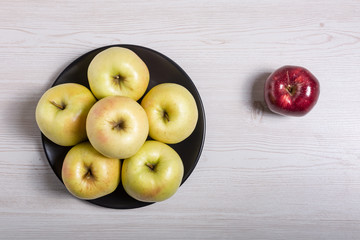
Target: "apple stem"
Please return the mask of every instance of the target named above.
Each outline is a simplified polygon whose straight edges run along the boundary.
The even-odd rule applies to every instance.
[[[156,165],[149,163],[144,164],[152,170],[154,170],[155,166]]]
[[[290,80],[289,71],[286,71],[288,83],[288,87],[287,85],[286,89],[290,95],[293,95],[294,93],[295,87],[291,86],[290,84]]]
[[[115,129],[121,130],[125,128],[125,122],[123,120],[118,120],[120,121],[112,123],[113,125],[113,129],[112,127],[113,131]]]
[[[168,113],[165,111],[163,111],[163,116],[166,120],[168,123],[170,121]]]
[[[65,104],[58,104],[54,101],[50,101],[50,103],[54,105],[56,107],[61,110],[64,110],[66,106]]]
[[[291,96],[293,95],[295,91],[295,87],[293,86],[288,86],[286,89]]]
[[[121,86],[121,82],[122,82],[126,79],[123,77],[119,74],[118,74],[114,76],[113,77],[114,81],[121,89],[122,84]]]
[[[90,169],[89,169],[87,173],[86,173],[84,177],[87,179],[90,179],[92,177],[92,173]]]

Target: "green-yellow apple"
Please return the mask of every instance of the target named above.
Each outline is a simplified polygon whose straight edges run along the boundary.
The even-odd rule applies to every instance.
[[[122,168],[121,177],[122,184],[128,195],[140,201],[147,202],[157,202],[165,200],[174,195],[180,186],[183,176],[184,169],[182,161],[176,151],[166,144],[158,141],[150,140],[144,143],[144,144],[136,154],[131,157],[124,160]]]
[[[174,144],[182,141],[191,135],[196,126],[198,118],[198,109],[194,98],[190,92],[184,87],[178,84],[172,83],[164,83],[155,86],[145,95],[141,103],[147,114],[149,121],[149,134],[151,138],[165,143]]]
[[[88,68],[88,81],[91,89],[96,98],[100,99],[109,96],[126,96],[136,100],[140,99],[144,95],[149,83],[149,71],[146,65],[136,53],[129,49],[121,47],[110,47],[97,54],[92,60]]]
[[[36,121],[38,126],[41,131],[48,139],[57,144],[63,146],[72,146],[87,139],[85,124],[87,115],[90,109],[96,101],[95,98],[89,89],[82,85],[74,83],[67,83],[55,86],[49,89],[43,94],[38,103],[36,109]]]
[[[117,187],[120,181],[121,167],[121,163],[119,159],[107,158],[94,149],[89,142],[83,142],[72,147],[64,159],[62,169],[62,179],[69,192],[78,198],[90,200],[98,198],[112,193]]]
[[[148,137],[149,127],[147,116],[144,110],[139,103],[129,97],[117,96],[109,96],[98,101],[89,111],[86,123],[86,129],[89,140],[96,150],[108,157],[121,159],[130,157],[136,153],[144,143]]]

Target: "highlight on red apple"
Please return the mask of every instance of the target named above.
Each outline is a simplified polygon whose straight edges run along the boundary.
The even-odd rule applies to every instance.
[[[286,65],[276,70],[266,79],[264,91],[266,104],[272,112],[287,116],[303,116],[310,112],[316,104],[318,100],[320,92],[320,84],[316,77],[308,70],[303,67]]]

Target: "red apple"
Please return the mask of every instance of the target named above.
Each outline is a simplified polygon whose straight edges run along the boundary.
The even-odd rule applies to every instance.
[[[265,83],[265,100],[268,106],[271,111],[282,115],[291,116],[303,116],[309,112],[316,104],[320,93],[320,86],[318,80],[311,72],[304,68],[299,66],[283,66],[272,73],[267,79]]]

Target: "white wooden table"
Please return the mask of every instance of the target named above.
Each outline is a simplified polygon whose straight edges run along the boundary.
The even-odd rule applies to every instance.
[[[209,1],[205,0],[191,1],[134,1],[48,1],[2,0],[0,10],[0,182],[0,239],[360,239],[360,0],[249,1]],[[105,45],[126,43],[145,46],[165,54],[179,64],[190,76],[199,90],[205,107],[207,128],[205,145],[198,165],[188,180],[171,199],[142,208],[129,210],[117,210],[99,207],[74,198],[67,191],[52,171],[45,156],[34,115],[36,104],[42,94],[69,63],[86,52]],[[268,111],[263,98],[263,82],[274,69],[287,64],[304,66],[317,76],[321,84],[321,93],[317,106],[303,118],[280,117]]]

